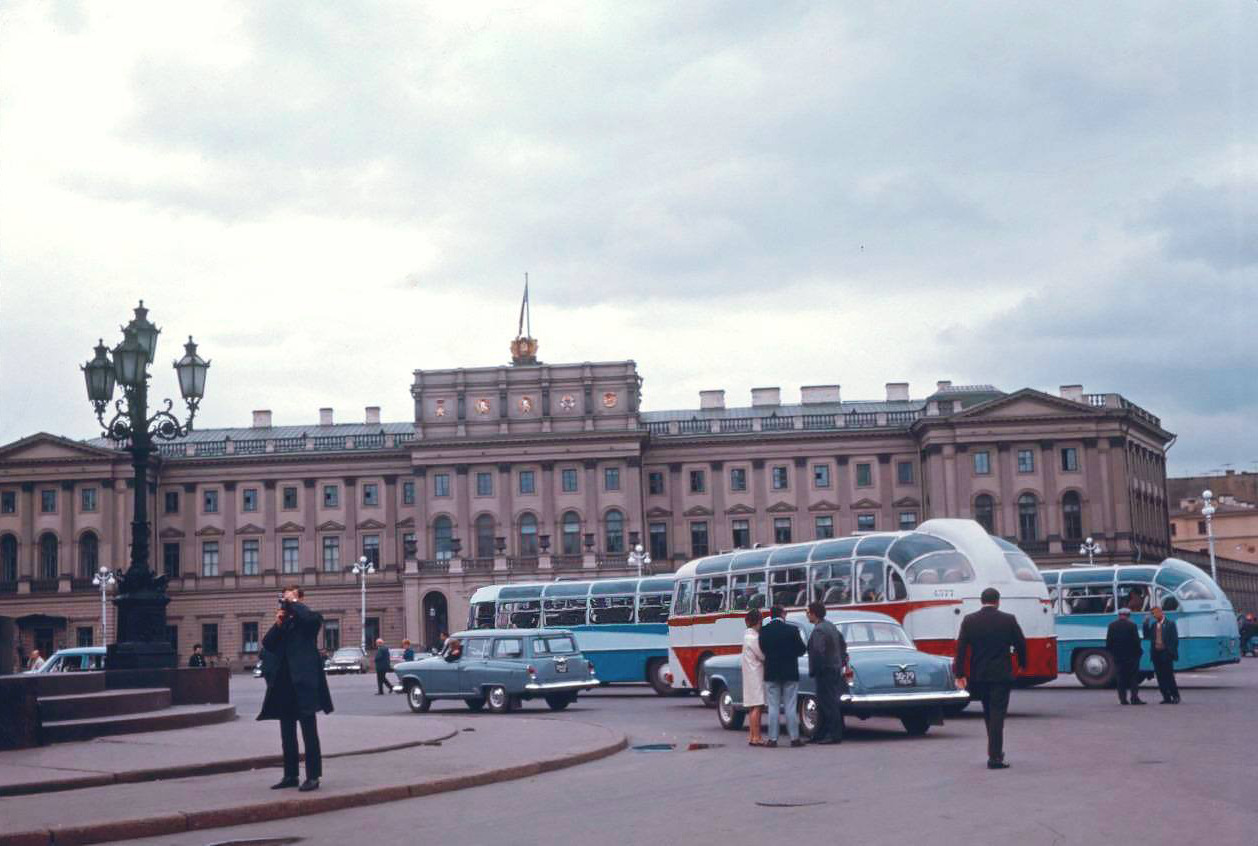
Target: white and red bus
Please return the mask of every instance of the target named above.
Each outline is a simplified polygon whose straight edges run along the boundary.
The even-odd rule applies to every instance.
[[[775,605],[799,611],[810,601],[822,601],[831,609],[878,611],[900,620],[920,651],[952,657],[961,620],[980,606],[979,594],[989,586],[1001,591],[1001,610],[1015,614],[1028,641],[1028,663],[1019,674],[1018,684],[1034,686],[1057,677],[1057,652],[1054,617],[1045,583],[1033,561],[1014,545],[988,534],[976,521],[956,519],[931,519],[911,531],[876,533],[725,553],[692,560],[677,571],[672,611],[669,620],[669,660],[673,688],[693,691],[701,678],[702,663],[710,656],[740,652],[747,610]]]

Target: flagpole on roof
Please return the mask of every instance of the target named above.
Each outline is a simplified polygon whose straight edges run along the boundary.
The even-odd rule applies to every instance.
[[[524,300],[526,312],[526,320],[528,337],[532,337],[531,332],[531,305],[529,304],[528,285],[528,272],[525,272],[525,281]]]

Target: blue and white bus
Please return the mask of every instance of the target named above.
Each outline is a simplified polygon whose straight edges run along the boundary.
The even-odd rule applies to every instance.
[[[1201,569],[1180,559],[1168,558],[1158,565],[1085,566],[1043,571],[1056,621],[1059,673],[1073,673],[1084,686],[1092,688],[1107,687],[1114,682],[1115,663],[1105,646],[1107,628],[1117,617],[1117,608],[1129,607],[1133,621],[1143,630],[1143,624],[1154,604],[1161,606],[1176,623],[1179,634],[1179,657],[1174,666],[1179,671],[1240,662],[1239,632],[1232,605],[1218,585]],[[1152,666],[1146,645],[1140,670],[1152,673]]]
[[[668,677],[668,618],[672,602],[674,580],[671,575],[642,578],[565,581],[481,586],[470,599],[468,629],[557,627],[573,631],[583,654],[594,663],[599,680],[606,683],[647,682],[661,695],[672,693]]]

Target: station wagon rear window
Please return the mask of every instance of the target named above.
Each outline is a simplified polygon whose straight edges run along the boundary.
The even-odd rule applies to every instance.
[[[533,653],[537,656],[567,654],[571,654],[577,651],[575,643],[572,637],[565,635],[535,637],[533,645]]]
[[[508,638],[496,640],[493,650],[493,657],[498,658],[517,658],[522,656],[523,652],[522,640],[518,638]]]

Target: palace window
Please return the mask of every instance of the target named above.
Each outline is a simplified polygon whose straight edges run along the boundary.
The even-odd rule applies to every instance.
[[[219,544],[215,541],[207,541],[202,543],[202,560],[201,575],[205,577],[213,577],[219,575]]]
[[[872,478],[872,465],[869,463],[858,463],[856,466],[856,487],[870,487],[873,485]]]
[[[991,472],[990,455],[989,451],[984,450],[982,451],[977,451],[973,453],[973,466],[975,475],[989,475]]]
[[[1069,472],[1077,471],[1079,469],[1077,448],[1071,447],[1061,449],[1060,453],[1061,459],[1061,467],[1062,471]]]
[[[365,483],[362,487],[362,504],[367,507],[374,507],[379,505],[379,485],[376,483]]]
[[[247,539],[242,542],[241,570],[242,575],[258,575],[260,571],[260,541],[256,539]]]
[[[246,488],[242,490],[242,510],[245,512],[256,512],[258,509],[258,492],[256,488]]]
[[[565,468],[561,470],[561,491],[567,493],[578,492],[578,471],[574,468]],[[652,487],[651,493],[655,493],[662,492],[662,478],[660,484],[661,490],[657,491]],[[651,474],[652,479],[661,474]]]
[[[478,472],[476,475],[476,496],[488,497],[493,495],[493,477],[491,472]]]
[[[1020,473],[1031,473],[1035,471],[1034,452],[1029,449],[1017,450],[1017,471]]]
[[[914,469],[913,462],[909,461],[901,461],[897,463],[897,483],[901,485],[910,485],[914,483]]]
[[[97,488],[93,487],[88,487],[81,490],[81,510],[84,512],[93,512],[97,511]]]
[[[300,539],[293,537],[282,538],[281,545],[282,559],[282,572],[286,574],[295,574],[300,572]]]
[[[826,539],[834,537],[834,520],[832,516],[826,515],[819,515],[814,518],[814,531],[816,539]]]
[[[705,472],[702,470],[691,470],[689,474],[689,489],[691,493],[704,493],[706,489],[706,483]]]
[[[282,508],[285,510],[295,510],[298,506],[298,495],[296,486],[287,486],[282,489]]]
[[[745,468],[732,468],[730,471],[730,491],[747,491],[747,472]]]
[[[775,518],[773,522],[774,536],[774,544],[784,544],[791,543],[792,537],[792,526],[790,518]]]
[[[323,504],[325,508],[335,508],[339,507],[339,487],[336,485],[324,485],[323,490]]]
[[[732,544],[734,549],[747,549],[751,546],[749,521],[744,519],[732,520]]]
[[[531,494],[535,493],[535,473],[531,470],[524,470],[519,473],[519,494]]]
[[[771,476],[771,485],[774,490],[785,490],[788,486],[788,468],[785,466],[773,466]]]
[[[606,491],[616,491],[620,490],[620,469],[615,467],[604,468],[604,487]]]

